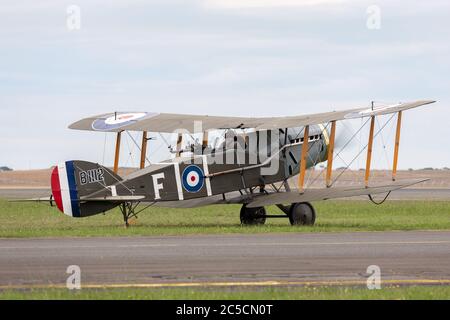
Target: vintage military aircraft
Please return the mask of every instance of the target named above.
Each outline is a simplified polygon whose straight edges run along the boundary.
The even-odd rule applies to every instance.
[[[149,206],[167,206],[188,208],[213,204],[243,204],[240,213],[241,224],[262,224],[270,217],[287,217],[292,225],[311,225],[315,223],[316,214],[311,201],[362,195],[371,195],[386,193],[418,183],[425,180],[396,180],[402,113],[406,110],[429,104],[435,101],[416,101],[414,102],[377,106],[373,104],[367,107],[307,115],[269,118],[253,118],[206,116],[141,112],[118,112],[89,117],[69,125],[70,129],[104,132],[113,132],[117,134],[114,169],[110,169],[101,165],[84,161],[68,161],[55,166],[51,176],[52,197],[43,199],[55,204],[65,214],[72,217],[85,217],[105,212],[119,206],[127,227],[129,219]],[[364,148],[367,152],[364,184],[360,186],[344,187],[334,186],[332,171],[337,122],[342,120],[364,118],[370,125],[367,143]],[[392,180],[381,184],[369,184],[373,143],[376,117],[382,115],[397,116],[393,163]],[[143,132],[142,138],[140,170],[124,177],[118,175],[121,134],[125,131]],[[147,132],[171,133],[178,132],[176,157],[160,163],[146,164]],[[305,169],[327,160],[324,188],[305,188]],[[187,150],[181,148],[183,132],[200,132],[203,136],[203,141]],[[214,130],[228,130],[225,141],[215,146],[208,146],[208,133]],[[281,209],[282,215],[267,215],[264,206],[275,205]],[[288,179],[298,174],[298,187],[294,190],[289,186]],[[148,204],[144,208],[139,204]]]

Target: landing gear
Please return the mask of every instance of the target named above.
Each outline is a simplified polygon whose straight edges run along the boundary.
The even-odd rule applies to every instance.
[[[316,216],[315,210],[311,204],[306,202],[302,202],[304,203],[294,203],[290,206],[289,215],[289,220],[292,226],[293,225],[314,225]]]
[[[247,208],[245,204],[241,207],[240,216],[241,224],[244,225],[262,225],[265,223],[266,219],[266,211],[264,207],[251,208]]]
[[[303,202],[301,203],[294,203],[289,206],[277,205],[279,209],[285,213],[285,215],[267,215],[264,207],[248,208],[245,203],[241,208],[240,215],[241,225],[263,225],[267,218],[289,218],[291,225],[308,225],[312,226],[315,222],[316,216],[315,210],[311,204],[307,202]]]
[[[119,206],[122,213],[125,224],[125,227],[128,228],[129,226],[129,219],[135,217],[137,218],[137,214],[135,211],[136,207],[140,204],[138,203],[137,202],[134,206],[132,202],[127,202],[125,203],[124,203]]]

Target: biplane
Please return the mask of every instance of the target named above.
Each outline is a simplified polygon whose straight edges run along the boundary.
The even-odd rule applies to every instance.
[[[117,112],[88,117],[70,125],[69,129],[116,133],[116,143],[114,165],[111,169],[96,163],[84,161],[66,161],[55,166],[50,177],[52,194],[49,198],[32,200],[47,200],[68,216],[78,218],[103,213],[116,207],[120,207],[126,227],[130,218],[151,206],[186,208],[216,204],[241,204],[240,221],[244,225],[264,224],[267,218],[285,217],[294,225],[314,225],[317,214],[310,202],[338,198],[366,195],[372,200],[372,195],[384,194],[425,181],[424,179],[402,180],[396,178],[402,117],[404,111],[435,102],[424,100],[412,102],[375,106],[373,102],[370,106],[346,110],[306,115],[268,118],[250,117],[233,117],[141,112]],[[367,153],[364,179],[359,186],[336,186],[333,177],[333,161],[335,153],[336,127],[340,121],[349,119],[364,119],[369,126],[368,140],[363,149]],[[397,118],[392,171],[392,177],[383,183],[370,183],[371,164],[376,117],[387,115]],[[140,147],[140,170],[123,177],[118,175],[121,134],[127,131],[143,132]],[[148,164],[147,151],[148,133],[177,133],[178,139],[174,157],[162,162]],[[326,161],[324,169],[324,186],[319,188],[305,188],[306,169]],[[202,134],[202,139],[184,149],[182,145],[183,136],[186,132]],[[214,129],[226,132],[224,141],[213,146],[208,142],[209,135]],[[276,205],[281,211],[279,215],[268,215],[264,207]],[[298,174],[298,188],[292,188],[288,181]]]

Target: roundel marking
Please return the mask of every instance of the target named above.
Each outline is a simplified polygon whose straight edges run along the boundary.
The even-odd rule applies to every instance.
[[[185,168],[182,174],[182,184],[184,189],[188,192],[195,193],[201,190],[204,184],[204,174],[203,170],[199,167],[195,165],[189,165],[189,166]]]
[[[128,125],[137,122],[137,121],[149,116],[154,116],[158,114],[149,113],[141,112],[139,113],[124,113],[110,114],[107,118],[97,119],[92,123],[92,129],[99,131],[105,131],[117,129]]]

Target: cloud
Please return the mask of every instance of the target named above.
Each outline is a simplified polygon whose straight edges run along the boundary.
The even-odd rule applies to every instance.
[[[336,1],[164,0],[122,2],[115,0],[107,6],[98,0],[76,2],[82,8],[82,29],[78,32],[68,32],[65,27],[66,5],[73,2],[50,0],[30,5],[28,0],[7,1],[0,9],[0,83],[0,146],[0,163],[19,168],[28,166],[23,154],[33,155],[32,167],[44,167],[61,160],[76,158],[97,161],[102,154],[104,136],[67,130],[68,123],[85,116],[117,110],[134,110],[239,116],[275,116],[312,113],[367,105],[372,99],[393,102],[426,98],[440,101],[433,108],[407,113],[404,127],[401,167],[441,166],[450,159],[450,149],[442,148],[440,139],[429,139],[427,135],[420,135],[416,128],[433,126],[437,136],[449,136],[450,132],[447,122],[449,112],[444,106],[449,103],[450,69],[449,18],[448,1],[396,3],[378,0],[382,13],[382,30],[371,31],[366,28],[366,8],[372,1]],[[427,151],[417,155],[415,151],[417,145],[426,145]],[[26,143],[31,131],[35,140]]]

